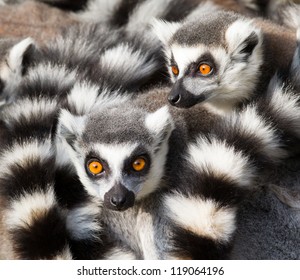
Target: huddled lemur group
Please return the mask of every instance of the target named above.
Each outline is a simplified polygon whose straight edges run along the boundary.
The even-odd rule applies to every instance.
[[[34,38],[0,38],[0,86],[1,94],[0,125],[0,258],[9,259],[195,259],[300,258],[300,249],[295,245],[300,243],[300,188],[298,172],[276,172],[277,181],[271,173],[275,170],[297,169],[300,135],[300,5],[288,1],[204,0],[115,0],[111,1],[97,0],[35,0],[67,11],[75,23],[44,45],[37,44]],[[252,213],[253,227],[257,219],[261,220],[261,229],[248,227],[249,201],[263,191],[265,211],[269,206],[275,212],[283,206],[288,247],[279,236],[271,236],[263,231],[270,226],[264,224],[258,208]],[[3,0],[2,5],[18,5],[26,0]],[[286,248],[278,256],[271,243]],[[271,226],[275,232],[280,220],[276,216]],[[252,243],[263,245],[252,245],[251,240],[258,230],[262,235]],[[290,161],[297,162],[290,168]],[[243,243],[243,236],[249,239]]]

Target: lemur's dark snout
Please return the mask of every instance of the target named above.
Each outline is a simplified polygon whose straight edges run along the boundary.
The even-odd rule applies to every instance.
[[[134,205],[135,197],[134,193],[121,184],[117,184],[108,191],[104,196],[104,206],[112,210],[121,211],[123,211],[133,206]]]
[[[168,100],[169,102],[172,106],[176,106],[176,104],[180,101],[181,97],[181,96],[178,92],[176,93],[171,94],[168,96]]]
[[[184,88],[181,81],[177,81],[170,92],[168,98],[169,103],[173,106],[181,108],[189,108],[197,104],[202,102],[206,99],[204,94],[199,95],[195,95]]]

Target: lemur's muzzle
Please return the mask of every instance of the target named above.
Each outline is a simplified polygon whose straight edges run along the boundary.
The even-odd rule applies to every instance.
[[[121,211],[123,211],[133,206],[135,201],[135,196],[133,192],[128,190],[126,187],[121,184],[117,184],[108,191],[104,196],[104,206],[112,210]]]
[[[206,99],[204,94],[199,95],[195,95],[190,92],[183,87],[181,82],[179,79],[174,85],[170,93],[169,92],[168,100],[172,106],[175,106],[181,108],[189,108],[197,104],[202,102]]]

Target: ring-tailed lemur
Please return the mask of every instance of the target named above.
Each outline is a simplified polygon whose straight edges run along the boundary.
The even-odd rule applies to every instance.
[[[264,93],[269,81],[277,70],[288,69],[293,57],[296,46],[296,33],[292,30],[280,26],[268,21],[257,18],[253,19],[231,12],[220,11],[213,13],[208,11],[207,13],[181,23],[168,23],[161,21],[156,21],[153,25],[154,31],[165,45],[165,53],[168,60],[169,72],[174,85],[168,99],[172,105],[180,107],[190,107],[198,103],[206,102],[222,112],[227,112],[256,96]]]
[[[299,128],[300,115],[299,98],[295,92],[283,87],[279,77],[275,76],[265,97],[247,106],[242,111],[223,118],[212,118],[209,123],[209,112],[207,118],[198,118],[198,128],[188,122],[198,114],[203,115],[206,109],[201,106],[191,108],[190,111],[171,108],[169,113],[166,107],[158,109],[165,101],[168,88],[156,89],[139,96],[134,100],[117,105],[106,107],[98,110],[95,106],[91,113],[84,116],[75,116],[65,110],[61,112],[58,128],[58,140],[62,141],[77,171],[78,176],[88,192],[104,201],[104,207],[102,213],[103,229],[108,235],[109,243],[116,244],[118,255],[122,255],[122,248],[125,248],[124,254],[128,257],[128,249],[137,259],[192,258],[223,258],[228,257],[235,229],[235,223],[238,205],[247,190],[255,188],[259,176],[268,165],[281,160],[287,155],[284,145],[290,141],[285,138],[293,136],[299,140],[300,133]],[[105,258],[113,258],[115,247],[104,255]]]
[[[61,106],[79,115],[83,114],[100,99],[101,104],[119,99],[123,101],[132,89],[136,91],[148,81],[160,66],[155,51],[145,37],[128,36],[120,30],[112,30],[96,25],[75,26],[65,37],[61,37],[43,47],[33,48],[33,58],[27,62],[22,79],[18,80],[13,91],[5,90],[4,95],[11,102],[3,106],[1,113],[1,150],[3,162],[7,164],[7,174],[5,170],[1,177],[1,195],[10,201],[4,210],[7,217],[15,217],[11,221],[5,220],[4,228],[9,229],[9,235],[12,239],[15,258],[55,258],[70,247],[73,258],[95,258],[91,251],[96,249],[99,255],[99,232],[101,225],[97,222],[101,203],[94,202],[82,187],[70,163],[56,157],[55,145],[51,141],[56,128],[57,112]],[[18,67],[23,67],[25,48],[16,47],[11,50],[13,62],[18,62]],[[51,223],[44,222],[49,214],[57,227],[51,227]],[[52,247],[46,247],[49,233],[53,239]],[[31,46],[32,40],[21,41],[21,46]],[[11,166],[10,161],[14,163],[19,159],[20,168]],[[22,205],[28,206],[26,214],[19,210]],[[15,182],[16,191],[9,189],[11,182]],[[35,176],[28,176],[36,165]],[[53,166],[46,172],[46,165]],[[40,204],[30,203],[36,199]],[[36,182],[38,178],[43,178],[40,183]],[[35,220],[35,212],[39,216]],[[14,160],[16,154],[20,155]]]
[[[57,75],[45,77],[45,72],[39,70],[43,70],[48,69],[49,71],[54,69],[50,64],[49,68],[35,68],[36,72],[32,71],[31,74],[31,81],[29,78],[30,84],[27,80],[26,88],[23,83],[23,85],[26,90],[24,95],[27,96],[27,92],[30,93],[30,90],[34,90],[31,96],[34,100],[29,100],[30,105],[31,109],[28,111],[25,109],[29,107],[24,106],[22,109],[23,102],[27,100],[24,96],[18,99],[18,103],[13,105],[21,107],[22,108],[21,113],[15,117],[13,116],[11,121],[7,122],[7,127],[14,140],[15,136],[13,135],[16,134],[17,135],[16,139],[20,140],[24,146],[24,150],[21,146],[21,151],[28,150],[27,142],[21,137],[23,137],[26,139],[28,137],[32,138],[32,135],[29,134],[33,132],[35,138],[39,141],[46,138],[46,143],[47,141],[48,129],[42,130],[43,125],[40,126],[38,131],[35,135],[34,130],[29,130],[26,125],[30,123],[29,127],[37,125],[38,127],[40,124],[38,118],[44,119],[46,120],[49,116],[46,114],[50,112],[45,109],[44,103],[52,102],[52,100],[41,100],[40,92],[45,93],[45,96],[53,97],[53,90],[57,90],[62,96],[68,92],[69,87],[65,87],[65,83],[58,86],[57,82],[58,83],[63,80],[59,79],[60,75],[57,71]],[[23,237],[23,233],[30,233],[26,227],[21,227],[25,224],[19,224],[20,220],[16,214],[15,224],[9,225],[12,226],[13,231],[16,235],[16,248],[20,253],[19,257],[28,257],[32,256],[42,258],[53,257],[53,251],[59,252],[65,248],[66,243],[62,242],[58,247],[54,246],[49,249],[51,249],[51,253],[48,252],[49,247],[46,246],[46,251],[43,252],[44,247],[42,246],[30,247],[22,247],[25,243]],[[71,218],[67,218],[66,227],[71,226],[72,230],[77,227],[77,232],[76,230],[71,232],[79,239],[86,234],[85,230],[87,229],[84,226],[88,225],[89,229],[93,228],[89,221],[82,221],[83,217],[89,218],[89,215],[93,216],[97,212],[94,208],[90,209],[89,205],[84,205],[79,209],[71,209],[72,211],[70,217]],[[24,218],[29,218],[29,226],[35,225],[35,220],[31,220],[31,213],[35,214],[36,212],[40,213],[39,209],[42,209],[42,214],[47,213],[49,209],[56,208],[60,208],[55,204],[55,199],[52,195],[48,196],[48,192],[45,194],[43,187],[35,189],[31,190],[33,191],[38,190],[37,195],[42,194],[42,200],[50,202],[46,206],[51,206],[43,208],[40,204],[35,206],[34,204],[29,203],[29,210],[27,214],[29,215]],[[43,159],[49,157],[52,162],[51,156],[51,150],[48,154],[47,146],[45,149],[42,146],[41,153],[38,152],[38,157],[31,153],[31,152],[23,158],[26,163],[28,162],[30,163],[36,159],[41,159],[40,162],[43,162]],[[77,196],[78,193],[76,191],[76,195],[70,197],[66,196],[72,202],[64,201],[63,203],[70,207],[70,203],[72,207],[75,202],[85,203],[82,200],[82,196]],[[60,225],[61,227],[62,236],[65,236],[65,232],[64,219],[62,219],[64,212],[57,211],[59,215],[54,217],[59,221],[55,225]],[[76,114],[82,114],[87,107],[85,103],[75,103],[80,101],[80,94],[75,101],[74,107],[78,106],[81,109],[77,109],[81,112]],[[13,197],[18,199],[15,200],[17,206],[12,210],[16,209],[16,212],[11,212],[11,214],[18,213],[18,206],[24,202],[22,195],[21,197]],[[46,183],[50,190],[52,189],[51,185],[53,180],[53,175],[49,174],[49,181],[47,176],[42,183]],[[8,152],[8,158],[11,158],[11,155],[14,155],[15,148],[16,147],[10,144],[11,154],[8,149],[4,152]],[[86,89],[90,88],[86,85],[82,85],[80,86],[74,87],[74,91],[82,91],[82,89]],[[92,96],[97,96],[98,92],[98,88],[96,86],[91,88]],[[69,61],[69,64],[65,62],[69,59],[63,60],[66,64],[66,65],[72,69],[72,66],[74,66],[74,61]],[[25,192],[26,197],[28,195],[30,202],[30,193],[31,189],[32,188],[28,187]],[[61,172],[62,176],[66,176],[67,167]],[[79,227],[75,222],[80,220],[83,227]],[[65,187],[60,194],[61,195],[65,194],[66,191]],[[30,249],[38,249],[38,252],[31,252]],[[90,98],[88,103],[91,107],[92,100],[91,102]],[[61,200],[64,196],[58,196],[60,199],[61,204]],[[55,64],[56,60],[49,60]],[[41,112],[45,113],[45,116],[43,118]],[[74,79],[70,79],[70,85]],[[34,237],[34,235],[29,235],[30,238]],[[79,72],[78,77],[83,74]],[[44,219],[39,220],[38,218],[37,222],[42,221]],[[73,229],[71,225],[76,225]],[[50,114],[51,116],[53,112],[51,110]],[[31,112],[35,112],[32,116]],[[48,190],[47,186],[44,190]],[[65,240],[64,238],[57,240]],[[87,252],[87,254],[91,254],[91,252]],[[24,184],[25,188],[28,185]],[[40,63],[42,64],[46,59]],[[57,182],[56,180],[55,185],[56,187]],[[16,206],[14,204],[9,206]],[[57,190],[55,190],[56,194],[57,195]],[[115,65],[119,67],[119,64]],[[22,136],[24,132],[25,136],[23,136]],[[97,222],[95,226],[98,226]],[[74,244],[72,248],[74,250]],[[17,175],[17,173],[12,175]],[[52,205],[52,200],[54,202]],[[22,220],[24,217],[22,215]],[[51,51],[48,52],[51,54]],[[72,178],[69,180],[72,181]],[[34,99],[36,97],[37,100]],[[45,154],[43,153],[45,150]],[[43,173],[39,173],[40,175]],[[40,189],[42,190],[40,193]],[[49,229],[49,225],[47,225]],[[128,72],[125,73],[129,74]],[[124,64],[121,65],[124,66]],[[41,102],[41,104],[38,103]],[[33,116],[33,118],[30,117]]]
[[[13,238],[13,243],[16,247],[15,248],[16,252],[15,252],[18,256],[20,258],[45,258],[54,257],[58,255],[53,255],[53,251],[57,253],[57,252],[61,252],[65,249],[68,244],[68,242],[64,243],[63,242],[58,244],[59,245],[58,247],[54,246],[50,248],[51,250],[50,249],[51,254],[49,256],[49,247],[46,246],[44,247],[39,246],[38,248],[31,246],[29,248],[25,246],[25,249],[24,247],[27,243],[25,239],[19,237],[23,237],[25,231],[31,239],[33,236],[33,242],[35,236],[31,234],[34,233],[34,227],[35,223],[32,223],[32,219],[31,218],[33,213],[41,213],[43,214],[48,212],[45,210],[49,210],[53,208],[58,208],[64,206],[68,206],[65,208],[67,208],[69,212],[65,221],[63,218],[64,216],[64,211],[57,211],[58,216],[56,214],[57,221],[61,221],[59,222],[54,223],[58,225],[60,224],[61,225],[61,229],[60,236],[66,236],[65,238],[59,239],[57,240],[68,240],[69,237],[68,237],[70,233],[73,234],[73,240],[71,240],[72,249],[72,253],[74,253],[74,249],[76,254],[78,254],[82,256],[82,252],[80,251],[84,251],[86,245],[83,241],[83,243],[80,242],[84,236],[85,238],[87,234],[87,229],[89,229],[93,235],[94,232],[91,230],[94,229],[99,228],[99,223],[94,220],[98,215],[99,213],[95,210],[98,210],[91,205],[89,200],[85,200],[88,202],[87,203],[86,205],[83,198],[87,196],[83,194],[86,192],[76,190],[76,187],[74,190],[74,179],[76,178],[70,178],[66,185],[60,186],[63,188],[57,187],[58,182],[57,181],[57,177],[56,177],[54,190],[59,199],[57,205],[56,203],[55,196],[51,195],[48,196],[48,192],[45,194],[45,192],[43,193],[44,188],[42,188],[45,184],[47,185],[46,190],[48,190],[48,188],[52,189],[51,185],[53,180],[53,175],[49,174],[48,173],[48,177],[44,177],[38,176],[38,174],[43,174],[40,172],[38,172],[36,177],[38,181],[39,178],[46,179],[41,181],[41,188],[37,183],[35,189],[32,189],[33,193],[31,193],[31,191],[30,187],[31,181],[27,181],[29,182],[29,187],[25,189],[26,185],[24,181],[24,189],[25,187],[24,194],[24,195],[20,197],[12,197],[12,205],[8,205],[10,206],[7,210],[7,216],[11,215],[16,217],[9,225],[11,230],[10,233],[12,234]],[[297,119],[298,121],[298,110],[296,102],[297,98],[295,99],[292,94],[290,97],[287,93],[282,92],[284,91],[280,91],[280,84],[278,89],[280,94],[275,96],[271,95],[271,99],[267,106],[268,108],[273,109],[265,112],[263,111],[262,113],[267,115],[266,119],[270,119],[269,121],[270,123],[266,122],[264,119],[259,117],[255,118],[255,109],[254,109],[250,107],[249,111],[246,111],[244,119],[239,117],[238,119],[243,124],[241,127],[239,122],[234,119],[233,121],[229,121],[229,122],[233,127],[238,129],[233,129],[233,130],[229,128],[227,132],[233,138],[228,138],[228,140],[233,139],[234,142],[233,145],[235,147],[239,150],[244,150],[243,145],[244,145],[242,140],[242,142],[238,141],[236,141],[238,138],[234,136],[240,133],[238,132],[243,132],[243,130],[239,131],[238,128],[240,129],[243,128],[243,125],[245,126],[246,131],[249,131],[246,129],[248,126],[248,129],[253,132],[252,133],[251,135],[245,135],[245,137],[248,141],[246,146],[245,144],[245,148],[247,152],[248,151],[250,139],[254,140],[257,145],[255,145],[256,149],[254,151],[252,147],[250,147],[250,153],[254,158],[256,154],[257,155],[266,155],[272,158],[279,156],[279,157],[283,154],[279,153],[278,152],[282,150],[276,146],[278,143],[276,138],[281,136],[282,135],[277,136],[273,131],[271,123],[273,123],[272,120],[274,120],[276,124],[279,128],[283,128],[283,130],[288,129],[288,127],[292,131],[296,130],[296,132],[299,132],[295,129],[299,127],[298,126]],[[49,125],[49,117],[48,113],[56,115],[53,113],[58,109],[57,107],[53,105],[54,111],[49,110],[45,110],[45,108],[50,106],[45,106],[45,102],[44,104],[40,99],[41,105],[38,105],[38,101],[35,107],[33,101],[29,102],[29,107],[31,107],[30,111],[28,111],[28,107],[26,108],[22,99],[19,100],[21,101],[16,104],[12,104],[11,106],[16,106],[15,108],[19,107],[18,109],[24,112],[22,113],[16,114],[13,112],[18,112],[18,110],[9,110],[7,111],[11,113],[10,114],[6,113],[12,117],[8,118],[7,119],[7,128],[11,134],[13,133],[17,134],[12,138],[15,139],[23,139],[21,143],[24,147],[19,151],[23,151],[23,150],[27,151],[29,150],[26,141],[23,140],[28,139],[37,139],[37,142],[40,143],[41,139],[45,139],[45,136],[49,135],[49,128],[44,130],[43,125],[39,126],[40,122],[39,119],[41,119],[41,124],[43,124],[45,119],[45,124]],[[97,98],[98,94],[94,87],[90,88],[86,87],[86,94],[88,94],[85,99],[83,95],[78,95],[78,88],[74,88],[74,89],[68,98],[68,102],[71,104],[72,99],[74,104],[69,106],[71,110],[79,110],[74,112],[76,116],[73,116],[65,112],[63,113],[64,117],[63,118],[66,125],[67,130],[62,128],[60,123],[59,128],[60,126],[59,132],[62,132],[65,137],[66,135],[70,143],[72,143],[72,133],[70,134],[68,133],[68,129],[73,129],[77,130],[79,127],[79,131],[80,129],[81,124],[83,124],[80,120],[84,119],[85,117],[86,116],[80,117],[78,115],[84,114],[92,108]],[[138,257],[149,258],[156,258],[154,257],[164,258],[162,257],[168,258],[174,255],[175,257],[182,256],[186,256],[187,253],[183,254],[179,249],[183,246],[182,250],[187,249],[182,245],[179,244],[185,244],[184,241],[177,241],[180,243],[171,244],[169,248],[160,248],[161,253],[156,253],[156,246],[161,246],[164,244],[157,244],[152,251],[147,250],[149,254],[148,255],[140,248],[146,248],[142,246],[148,246],[149,242],[153,241],[153,236],[151,232],[152,231],[149,231],[150,235],[145,235],[141,234],[138,238],[136,243],[139,248],[139,249],[135,248],[134,244],[125,244],[129,242],[125,242],[123,246],[122,244],[121,248],[124,246],[127,248],[133,248],[138,256]],[[141,112],[137,110],[133,109],[134,114],[136,111],[140,112],[140,113],[136,115],[136,117],[143,116],[145,117],[147,113],[148,125],[148,127],[152,133],[156,134],[158,137],[157,141],[158,140],[162,140],[163,139],[166,141],[168,137],[167,138],[168,134],[167,131],[170,131],[172,128],[169,116],[166,110],[162,109],[151,114],[152,113]],[[161,100],[157,100],[157,104],[160,108],[161,104],[165,104],[165,97],[168,91],[169,90],[164,90],[160,91],[158,88],[156,91],[152,91],[152,93],[148,95],[142,95],[130,106],[136,107],[141,106],[148,107],[148,109],[156,111],[155,110],[155,104],[149,102],[145,102],[145,101],[153,99],[153,95],[157,97],[161,94],[162,98],[159,99]],[[27,170],[26,166],[21,164],[22,162],[25,163],[29,163],[34,162],[37,158],[41,165],[37,165],[42,169],[43,165],[42,166],[43,160],[41,159],[46,159],[50,158],[52,162],[53,161],[51,158],[51,150],[49,153],[48,149],[42,147],[41,149],[37,149],[41,152],[37,152],[37,156],[35,157],[31,151],[27,155],[25,152],[21,152],[22,157],[20,163],[23,168],[19,168],[22,172]],[[20,223],[20,218],[19,220],[20,214],[18,208],[19,205],[23,205],[25,199],[23,199],[24,196],[29,199],[28,209],[29,209],[25,216],[21,216],[21,221],[25,220],[29,217],[29,223],[26,223],[30,225],[32,226],[30,227],[24,227],[24,224]],[[132,166],[132,168],[134,164],[135,168],[142,170],[141,171],[141,172],[145,171],[147,174],[147,159],[149,164],[149,159],[144,155],[144,153],[141,161],[139,157],[136,161],[132,161],[132,165],[130,165],[130,161],[128,161],[128,167]],[[175,130],[173,130],[173,139],[169,146],[173,147],[173,146],[178,148],[179,147],[183,147],[187,144],[180,140],[183,135],[185,134],[179,132],[175,126]],[[182,116],[180,118],[180,114],[176,114],[173,116],[178,116],[179,119],[182,118],[183,129],[186,130],[187,134],[192,136],[195,129],[195,128],[190,122],[186,122],[186,126],[185,123],[184,119],[189,117],[188,111],[184,111]],[[55,160],[55,161],[57,165],[57,162],[59,167],[63,167],[61,171],[62,176],[68,176],[67,172],[69,167],[69,162],[64,162],[64,161],[60,156],[61,156],[60,152],[64,152],[61,149],[59,153],[58,152],[59,157]],[[117,160],[115,163],[114,168],[112,174],[117,174],[117,178],[119,176],[123,176],[127,177],[127,183],[133,182],[134,184],[134,181],[139,182],[141,181],[141,178],[133,178],[124,174],[118,172],[118,167],[120,163],[121,162]],[[8,177],[6,173],[3,179],[5,179],[4,183],[1,188],[2,190],[6,190],[5,189],[9,191],[9,188],[6,189],[5,186],[9,186],[11,185],[6,182],[6,180],[17,180],[21,178],[21,174],[17,173],[11,173],[12,177]],[[42,197],[42,201],[50,201],[49,204],[43,204],[43,206],[39,205],[35,205],[29,201],[33,201],[30,199],[31,195],[40,195],[43,194]],[[181,162],[180,160],[181,158],[183,163],[185,159],[182,159],[179,154],[179,156],[175,154],[174,156],[174,160],[169,160],[167,164],[170,165],[171,169],[176,170]],[[146,135],[146,139],[150,144],[151,142],[151,138],[147,138],[147,131],[142,130],[138,130],[138,124],[142,124],[138,118],[137,126],[135,127],[137,132],[136,136],[138,140],[140,140]],[[5,156],[3,163],[7,162],[7,160],[12,158],[11,154],[12,155],[16,154],[15,151],[14,146],[10,145],[9,144],[9,149],[6,149],[4,154],[8,156],[6,158]],[[99,171],[99,166],[97,161],[92,161],[88,163],[86,168],[91,168],[91,170],[87,169],[88,172],[92,171],[97,173]],[[124,214],[126,219],[122,219],[120,220],[125,222],[123,223],[130,221],[130,213],[134,212],[139,209],[138,202],[137,205],[138,208],[133,208],[127,209],[127,210]],[[137,217],[141,218],[141,222],[146,221],[150,221],[148,222],[150,223],[146,222],[142,225],[151,227],[151,215],[150,218],[148,214],[144,215],[140,215]],[[154,193],[146,196],[145,200],[143,200],[144,202],[151,198],[153,194],[153,196],[160,194],[160,192],[165,190],[164,186],[163,188],[158,188]],[[94,257],[97,253],[87,250],[84,256],[87,257],[90,255],[90,257]],[[110,235],[109,235],[105,237],[105,232],[107,232],[108,231],[104,231],[103,236],[107,239],[107,244],[115,243],[113,242],[116,240],[109,240]],[[221,136],[225,136],[227,134],[222,135],[217,134],[222,130],[216,129],[217,140],[219,137],[221,142],[225,141],[223,140],[222,140]],[[127,148],[125,145],[125,154],[126,154],[130,153],[131,149],[134,145],[132,146],[128,145]],[[91,187],[87,187],[87,193],[94,195],[95,193]],[[117,198],[113,200],[109,199],[109,202],[118,203],[123,202]],[[102,257],[107,258],[112,257],[111,253],[113,252],[109,251],[107,251],[109,252]],[[255,122],[249,126],[248,122],[249,118],[252,120],[256,119],[258,121],[256,122]],[[72,196],[70,196],[70,194],[69,189],[66,189],[66,186],[71,186],[73,191]],[[39,218],[33,221],[38,223],[43,221],[42,217],[38,216]],[[116,157],[112,157],[107,159],[109,163],[110,161],[108,160],[118,159],[119,155],[117,153]],[[171,217],[167,217],[166,221],[169,223],[175,217],[169,216]],[[156,143],[160,147],[165,147],[164,143],[159,143],[159,141]],[[291,121],[291,126],[289,127],[285,126],[287,121]],[[121,186],[120,188],[116,188],[116,192],[115,193],[118,194],[118,192],[121,188],[121,194],[124,189],[123,190]],[[174,232],[176,233],[177,227],[173,230],[173,226],[169,227],[171,228],[170,232]],[[179,133],[179,134],[177,138],[177,142],[174,138],[174,133]],[[125,133],[126,134],[120,134],[125,137],[129,137],[133,135],[131,134],[129,135]],[[110,107],[108,106],[109,107],[103,109],[103,112],[109,112],[108,108]],[[161,200],[157,199],[156,202],[158,203],[157,206],[161,206],[163,205],[158,202]],[[175,243],[176,237],[178,235],[174,234],[173,233],[174,238],[172,239]],[[46,222],[46,224],[44,224],[46,229],[49,230],[49,226]],[[126,256],[131,256],[132,258],[132,254],[129,254],[127,249],[126,252]],[[199,108],[199,112],[203,113],[204,109]],[[193,258],[198,258],[199,256],[194,255],[194,252],[192,256]],[[80,177],[84,179],[86,184],[88,179],[84,177]],[[90,250],[95,249],[95,246],[91,246],[93,247],[89,247]],[[204,126],[204,132],[206,136],[207,131]],[[122,248],[121,250],[119,247],[119,256],[122,252]],[[208,125],[208,122],[203,120],[204,124]],[[138,137],[138,133],[142,134],[140,139]],[[147,204],[142,204],[142,207],[147,207]],[[66,233],[66,232],[66,228],[70,230],[72,231]],[[135,236],[140,234],[140,232],[133,232],[136,234]],[[34,249],[39,249],[38,252],[32,251]],[[124,126],[119,128],[122,129],[127,130]],[[12,170],[8,164],[8,171]],[[78,204],[83,207],[76,207],[77,202]],[[132,197],[132,194],[128,194],[128,192],[125,193],[129,195],[129,197]],[[213,136],[208,134],[208,138],[213,137]],[[57,166],[53,169],[57,171],[58,167]],[[102,102],[98,103],[102,106],[104,106]],[[6,197],[10,195],[5,192],[3,193],[6,194]],[[113,215],[119,215],[115,211]],[[107,223],[104,223],[103,227],[105,228]],[[125,234],[121,236],[127,237],[129,236]],[[121,105],[121,110],[124,105],[126,105],[126,102],[125,104]],[[30,174],[30,169],[28,169],[28,173],[25,174]],[[13,170],[19,172],[18,168]],[[114,193],[111,193],[110,193],[110,194],[112,198]],[[98,252],[98,256],[100,255],[101,257],[101,252]],[[97,247],[96,249],[100,251],[102,250]],[[174,110],[178,110],[179,109],[173,108],[171,109]],[[129,216],[128,218],[126,215],[127,211]],[[89,238],[86,242],[91,242]],[[26,128],[26,124],[31,125],[27,127]],[[178,231],[182,230],[180,226]],[[201,124],[200,123],[199,126],[202,130],[201,125]],[[93,140],[93,136],[92,138],[87,140]],[[158,164],[160,167],[162,162]],[[96,234],[98,235],[100,234],[96,231]],[[45,253],[42,249],[46,249]],[[114,254],[117,250],[113,250]],[[163,254],[167,254],[167,256],[163,256]],[[114,113],[113,117],[117,116]],[[214,121],[216,121],[216,118],[213,118]],[[77,123],[73,122],[75,121],[73,120],[78,121]],[[177,122],[178,125],[182,122]],[[242,148],[237,146],[242,145]],[[138,149],[136,149],[135,152],[138,152]],[[137,119],[132,118],[133,121]],[[164,196],[157,196],[161,198]],[[76,252],[76,250],[78,250],[81,252]],[[34,114],[29,113],[32,111]],[[157,122],[157,120],[158,119],[161,121]],[[37,193],[34,191],[38,190],[38,192]],[[290,110],[294,108],[294,111]],[[275,115],[274,112],[278,112]],[[114,121],[111,118],[110,121]],[[50,121],[50,127],[52,123]],[[233,134],[230,134],[231,130]],[[155,144],[155,141],[151,143]],[[258,145],[259,142],[262,145]],[[204,246],[207,243],[203,243]],[[44,255],[38,255],[42,253]],[[215,258],[218,255],[214,255]],[[28,167],[31,168],[30,164]],[[43,209],[42,213],[40,210]],[[108,99],[110,102],[110,97]],[[45,114],[44,118],[42,116]],[[276,119],[276,115],[277,117],[279,119]],[[252,134],[253,138],[249,136],[251,136]],[[98,146],[98,148],[100,148],[101,149],[102,148]],[[105,152],[105,147],[104,149],[104,154]],[[82,176],[82,171],[81,173],[79,172]],[[48,182],[47,178],[50,180]],[[180,192],[180,187],[178,191]],[[207,130],[209,128],[207,127],[206,127]],[[25,157],[23,158],[24,153]],[[162,228],[157,228],[160,229],[164,229]],[[170,244],[171,243],[166,243],[166,244]],[[117,99],[117,103],[119,102]],[[109,130],[107,133],[109,134]],[[277,153],[273,152],[277,151]],[[143,160],[145,161],[143,164]],[[246,172],[249,172],[246,170],[245,168]],[[158,217],[160,216],[156,216],[154,217]],[[64,223],[66,223],[65,227]],[[178,184],[174,185],[177,186]],[[53,189],[52,192],[54,193]],[[105,222],[105,219],[104,221],[101,222]],[[99,247],[101,248],[100,244]],[[118,106],[115,107],[118,108]],[[231,143],[228,144],[231,145]],[[100,167],[101,168],[100,169],[104,167]],[[22,186],[22,184],[19,185]],[[146,191],[149,192],[149,190]],[[159,209],[159,207],[156,208]],[[34,120],[36,121],[31,121]],[[166,126],[163,125],[165,124]],[[28,143],[31,144],[33,143]],[[76,147],[75,143],[74,144]],[[18,145],[20,144],[15,144]],[[156,147],[158,146],[153,146]],[[71,148],[70,146],[69,149]],[[261,150],[259,149],[262,148]],[[183,190],[185,189],[184,187]],[[184,196],[185,192],[183,195]],[[109,222],[108,225],[109,227]],[[121,227],[123,226],[122,224]],[[101,232],[100,235],[102,234]],[[96,244],[91,244],[94,245]],[[175,248],[174,250],[172,249]]]

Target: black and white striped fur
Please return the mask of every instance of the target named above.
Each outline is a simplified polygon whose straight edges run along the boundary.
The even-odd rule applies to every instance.
[[[88,2],[88,0],[43,0],[34,0],[34,1],[43,3],[56,7],[60,8],[65,10],[76,11],[83,9]],[[0,5],[14,5],[22,3],[30,0],[1,0],[0,3]]]
[[[35,48],[33,58],[28,63],[21,79],[12,92],[6,91],[7,104],[1,110],[1,151],[4,170],[1,177],[1,194],[8,203],[4,209],[6,217],[16,217],[5,221],[3,227],[9,233],[13,247],[12,255],[16,258],[26,259],[55,258],[62,255],[68,258],[97,258],[99,254],[99,234],[101,227],[97,218],[102,204],[88,195],[79,182],[71,164],[63,161],[56,155],[61,152],[53,141],[59,108],[65,107],[75,114],[83,114],[98,102],[102,104],[126,99],[129,90],[137,90],[148,81],[159,66],[155,51],[147,45],[147,41],[142,38],[127,37],[121,30],[109,30],[96,25],[76,26],[64,36],[42,48]],[[28,211],[23,215],[19,205],[28,205]],[[48,216],[52,215],[48,223],[44,223]],[[22,61],[23,52],[18,52],[16,56],[20,55]],[[98,250],[92,255],[93,248]],[[37,200],[36,206],[32,201]],[[12,183],[15,189],[10,187]]]
[[[207,3],[211,6],[216,6],[222,9],[233,10],[242,13],[253,14],[254,10],[250,7],[245,5],[243,1],[235,0],[218,1],[212,0],[205,1],[201,0],[166,0],[162,1],[148,0],[145,1],[141,0],[126,1],[128,0],[115,0],[111,1],[99,0],[90,0],[82,11],[76,14],[76,18],[86,21],[102,22],[110,24],[114,26],[127,26],[127,28],[132,30],[145,28],[152,18],[159,18],[171,21],[179,21],[195,11],[202,5]]]
[[[107,233],[109,242],[117,247],[108,251],[103,257],[111,259],[118,252],[118,257],[134,256],[139,259],[216,259],[229,257],[236,226],[236,217],[239,204],[247,193],[257,188],[260,175],[264,172],[264,168],[270,168],[288,156],[288,145],[294,141],[299,141],[300,132],[299,127],[300,116],[299,105],[299,96],[290,88],[284,87],[279,76],[275,76],[265,96],[247,106],[238,113],[234,113],[222,118],[214,117],[210,120],[210,114],[203,106],[196,106],[187,111],[169,107],[170,113],[166,111],[160,117],[161,121],[155,122],[158,127],[164,127],[164,122],[172,117],[175,125],[171,135],[162,141],[168,141],[168,154],[165,165],[161,163],[161,168],[165,170],[158,185],[153,186],[152,191],[147,190],[147,195],[138,198],[133,206],[122,212],[117,212],[106,207],[102,210],[103,231]],[[93,137],[91,133],[99,133],[85,128],[97,123],[97,115],[91,113],[92,119],[88,116],[81,120],[68,114],[64,111],[61,115],[60,122],[63,128],[59,136],[66,139],[65,143],[83,185],[90,190],[91,186],[84,170],[81,152],[89,150],[90,145],[111,145],[115,142],[124,146],[129,145],[128,130],[132,131],[132,123],[129,127],[123,126],[123,130],[112,136],[108,142],[90,142]],[[165,97],[169,90],[165,88],[158,88],[142,95],[120,106],[133,114],[130,120],[134,121],[137,116],[135,108],[138,107],[156,114],[161,105],[166,104]],[[99,117],[107,115],[109,110],[118,111],[118,104],[99,111]],[[109,165],[116,158],[115,154],[105,159]],[[113,117],[107,120],[109,126],[115,126]],[[132,141],[136,141],[138,132],[134,131],[132,135]],[[190,122],[191,118],[197,119],[197,127]],[[119,160],[127,158],[120,152],[118,156]],[[204,116],[204,118],[196,118],[197,114]],[[98,128],[104,134],[109,133]],[[106,185],[100,184],[100,189]],[[153,99],[152,103],[146,102]],[[93,151],[98,155],[98,150]]]

